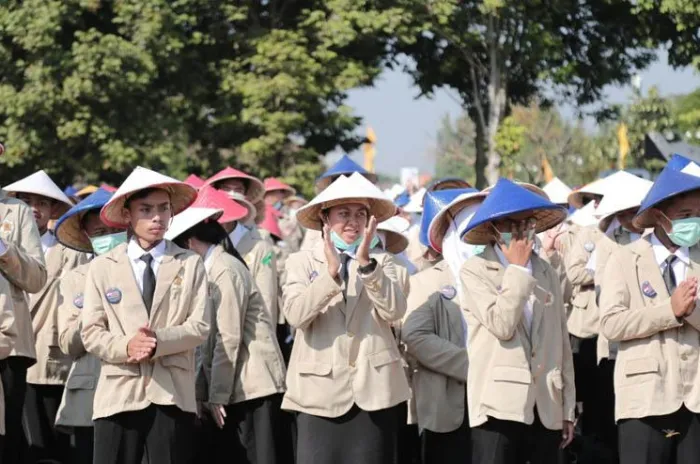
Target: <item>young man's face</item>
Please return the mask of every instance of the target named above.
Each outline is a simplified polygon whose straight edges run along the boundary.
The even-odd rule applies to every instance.
[[[155,190],[145,197],[141,199],[130,201],[128,209],[125,209],[125,216],[137,238],[149,243],[154,243],[162,240],[171,220],[172,215],[170,198],[168,193],[162,190]]]
[[[700,217],[700,191],[696,191],[685,195],[683,195],[671,200],[662,207],[662,211],[666,216],[670,220],[684,219],[692,217]]]
[[[87,215],[83,222],[83,231],[88,238],[93,238],[108,235],[114,234],[120,232],[120,230],[115,228],[110,227],[106,225],[101,221],[100,217],[99,212],[95,212]]]
[[[18,193],[18,198],[27,204],[32,210],[35,221],[40,232],[43,234],[47,229],[48,224],[55,211],[58,206],[56,201],[52,199],[39,195],[26,193]]]
[[[227,179],[217,183],[216,188],[223,191],[227,193],[236,193],[245,196],[246,194],[246,185],[245,181],[238,179]]]

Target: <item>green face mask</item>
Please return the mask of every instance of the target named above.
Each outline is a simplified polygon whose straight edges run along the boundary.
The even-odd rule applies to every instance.
[[[350,244],[346,243],[340,236],[333,231],[331,231],[331,240],[334,245],[338,250],[345,251],[356,250],[362,242],[363,236],[360,236],[354,241]],[[379,242],[379,238],[375,236],[372,241],[370,245],[370,249],[373,249]]]
[[[484,245],[472,245],[472,255],[474,256],[482,254],[485,250],[486,246]]]
[[[680,219],[671,221],[672,223],[672,230],[668,235],[671,241],[675,244],[682,247],[692,247],[700,241],[700,218],[696,217],[692,217],[690,218]]]
[[[509,247],[510,243],[512,239],[512,235],[514,235],[510,232],[500,232],[501,239],[502,239],[506,248]]]
[[[99,256],[107,253],[119,245],[127,241],[127,232],[120,232],[118,233],[89,238],[95,255]]]

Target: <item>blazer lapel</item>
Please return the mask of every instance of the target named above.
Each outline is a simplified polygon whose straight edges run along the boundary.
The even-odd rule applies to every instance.
[[[151,320],[153,320],[154,315],[159,308],[164,298],[168,293],[175,279],[178,275],[182,267],[179,261],[173,258],[179,254],[172,242],[167,242],[166,250],[160,263],[156,277],[156,286],[150,316]]]
[[[347,284],[345,291],[346,295],[345,315],[346,321],[346,326],[349,326],[355,309],[364,291],[364,287],[358,273],[359,263],[354,259],[348,260],[349,266],[349,274]]]
[[[686,273],[686,279],[693,277],[700,279],[700,265],[697,263],[700,263],[700,246],[694,246],[689,249],[690,264]]]

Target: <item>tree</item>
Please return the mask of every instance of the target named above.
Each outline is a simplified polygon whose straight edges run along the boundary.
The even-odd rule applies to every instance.
[[[673,117],[676,122],[676,126],[679,132],[682,133],[689,142],[697,144],[697,140],[700,139],[700,88],[686,95],[681,95],[671,98],[671,109]]]
[[[436,145],[434,149],[436,172],[436,177],[460,177],[474,184],[474,170],[473,166],[475,157],[474,138],[474,126],[467,114],[462,114],[453,123],[449,115],[444,116],[440,127],[436,135]]]
[[[0,180],[8,181],[42,167],[63,184],[77,180],[118,182],[134,165],[141,164],[180,177],[189,172],[209,174],[229,163],[261,176],[282,175],[307,193],[321,166],[319,157],[337,147],[350,151],[363,141],[353,133],[360,121],[344,104],[347,89],[371,84],[382,69],[389,41],[401,36],[407,13],[377,0],[252,0],[244,2],[213,2],[209,0],[10,0],[0,3],[0,138],[8,145]]]
[[[475,165],[477,186],[482,187],[497,180],[501,161],[495,144],[499,126],[511,105],[526,104],[536,96],[545,104],[553,94],[581,106],[597,101],[605,85],[627,82],[635,71],[648,65],[654,57],[653,48],[655,44],[650,38],[661,38],[672,29],[672,21],[653,12],[637,11],[632,3],[622,0],[565,0],[556,2],[500,0],[467,1],[449,0],[399,0],[400,4],[413,15],[416,32],[411,41],[396,41],[394,48],[396,53],[405,53],[415,60],[415,65],[406,67],[422,91],[428,94],[443,86],[449,87],[458,93],[463,106],[475,125],[476,160]]]

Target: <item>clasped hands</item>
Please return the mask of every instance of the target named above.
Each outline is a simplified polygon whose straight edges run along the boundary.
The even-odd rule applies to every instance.
[[[157,345],[157,338],[155,333],[148,324],[138,329],[137,333],[132,337],[127,346],[127,354],[128,356],[127,363],[139,363],[152,357],[155,352]]]

